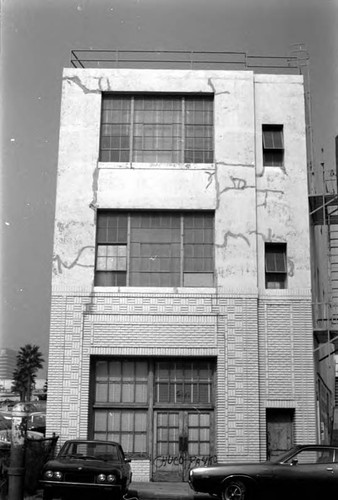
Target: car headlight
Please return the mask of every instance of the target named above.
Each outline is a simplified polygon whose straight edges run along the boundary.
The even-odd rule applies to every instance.
[[[55,471],[53,475],[53,478],[56,480],[62,480],[63,475],[62,474],[60,471]]]
[[[112,474],[109,474],[107,477],[107,481],[110,483],[115,483],[116,481],[116,476]]]
[[[106,481],[106,475],[104,474],[99,474],[97,477],[97,481],[98,483],[102,483]]]
[[[47,479],[52,479],[53,477],[53,471],[49,470],[47,470],[46,472],[45,470],[44,477]]]

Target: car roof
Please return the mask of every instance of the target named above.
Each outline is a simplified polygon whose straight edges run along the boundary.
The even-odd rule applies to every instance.
[[[103,444],[113,444],[119,446],[121,446],[120,443],[114,442],[115,441],[97,440],[78,439],[69,439],[71,440],[66,440],[65,443],[84,443]]]
[[[315,444],[307,444],[303,445],[298,445],[293,448],[293,449],[298,448],[298,449],[303,448],[322,449],[330,449],[334,448],[337,449],[338,447],[337,445],[316,444]]]

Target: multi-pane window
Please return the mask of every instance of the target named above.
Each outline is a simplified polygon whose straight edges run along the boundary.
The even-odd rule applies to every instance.
[[[96,365],[96,387],[95,385],[96,401],[100,403],[112,402],[117,403],[145,403],[147,400],[148,367],[147,361],[127,361],[114,360],[110,361],[98,361]]]
[[[284,150],[283,129],[283,125],[262,125],[263,151],[263,166],[284,166]]]
[[[147,423],[147,410],[119,409],[97,409],[94,414],[94,439],[101,440],[115,441],[121,444],[126,454],[132,454],[136,455],[145,453],[146,449]]]
[[[214,214],[210,212],[129,212],[98,211],[97,224],[97,240],[95,286],[145,286],[168,287],[187,286],[191,287],[204,286],[213,286],[214,260]]]
[[[181,361],[177,362],[162,361],[156,363],[155,392],[155,401],[158,403],[202,403],[207,404],[212,402],[212,364],[208,362]]]
[[[102,113],[100,155],[100,162],[145,162],[168,163],[213,163],[213,96],[134,95],[104,94],[102,104]]]
[[[112,440],[121,443],[126,453],[140,454],[146,452],[147,415],[148,393],[148,361],[137,360],[103,359],[95,362],[95,373],[94,390],[95,394],[94,403],[97,407],[94,413],[94,439]]]
[[[172,434],[182,426],[177,422],[182,408],[194,414],[189,417],[189,445],[194,454],[207,454],[206,447],[209,441],[210,417],[207,413],[213,410],[215,389],[214,385],[215,363],[212,359],[184,358],[178,361],[167,358],[100,358],[92,359],[90,392],[91,396],[90,435],[94,439],[120,442],[127,456],[144,456],[150,453],[151,445],[149,441],[152,431],[154,413],[158,411],[158,436],[161,442],[173,441],[178,448],[179,433]]]
[[[265,243],[265,287],[271,289],[282,289],[286,288],[287,284],[287,268],[286,243]]]

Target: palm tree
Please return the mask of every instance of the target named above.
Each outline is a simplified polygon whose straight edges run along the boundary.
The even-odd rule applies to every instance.
[[[20,348],[17,357],[17,363],[16,368],[13,373],[13,377],[14,383],[12,388],[14,392],[19,392],[21,401],[30,401],[32,391],[32,387],[35,381],[37,371],[43,367],[44,360],[38,346],[29,344],[24,345],[26,346]]]

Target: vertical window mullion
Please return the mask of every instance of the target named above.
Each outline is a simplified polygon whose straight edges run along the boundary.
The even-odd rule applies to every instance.
[[[132,214],[128,213],[127,218],[127,252],[126,259],[127,257],[126,268],[127,266],[126,286],[130,286],[130,262],[131,242],[131,215]]]
[[[130,125],[129,144],[129,151],[130,149],[129,158],[129,163],[131,164],[133,161],[133,147],[134,127],[134,96],[132,96],[131,99],[131,104],[130,121]]]
[[[182,117],[181,121],[182,125],[181,132],[181,162],[184,163],[185,161],[185,97],[182,97],[182,104],[181,108],[182,112]]]
[[[181,233],[180,240],[180,286],[184,287],[184,217],[183,213],[180,217],[180,235]]]

